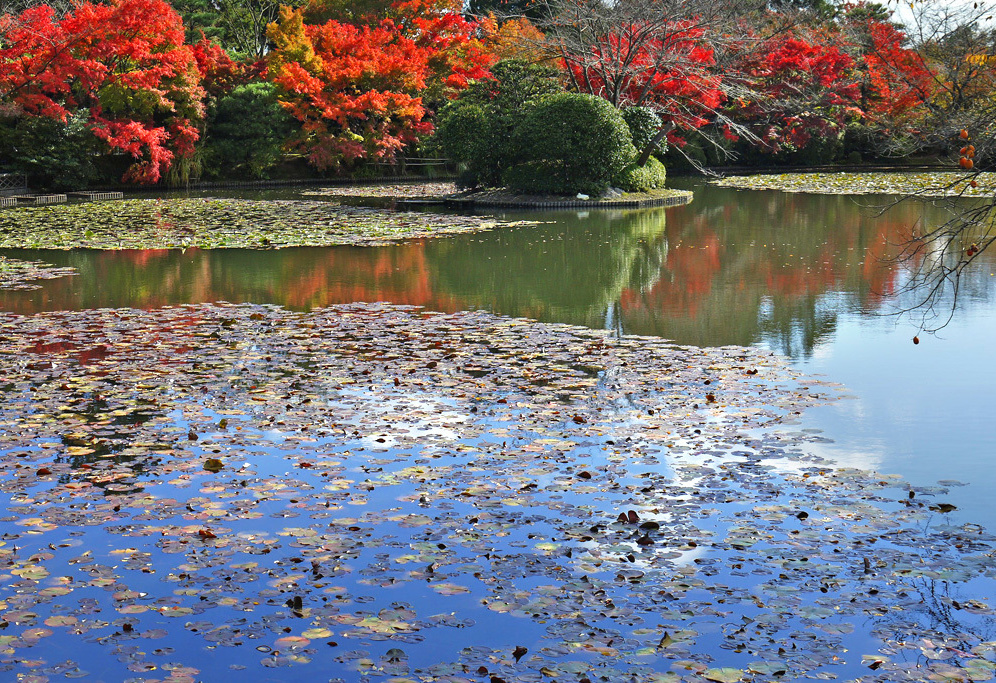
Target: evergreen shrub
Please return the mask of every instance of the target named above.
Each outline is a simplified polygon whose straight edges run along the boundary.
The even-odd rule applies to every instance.
[[[613,185],[625,191],[632,192],[644,192],[665,187],[666,171],[664,164],[652,155],[644,167],[637,166],[635,162],[628,164],[613,181]]]
[[[434,142],[442,154],[461,165],[461,174],[457,182],[463,187],[492,186],[502,185],[503,172],[521,161],[521,151],[514,141],[514,133],[532,107],[547,98],[563,91],[556,69],[512,59],[499,61],[491,68],[492,78],[473,83],[455,100],[442,109],[439,114]]]
[[[210,108],[204,150],[204,167],[209,176],[240,177],[252,179],[265,178],[269,170],[281,160],[283,144],[293,131],[293,121],[277,100],[276,85],[266,82],[254,82],[234,88],[231,92],[221,96]]]
[[[563,93],[548,98],[534,105],[515,130],[514,141],[523,156],[523,162],[505,171],[504,180],[508,186],[518,191],[564,194],[584,193],[594,195],[602,193],[636,156],[629,129],[620,112],[604,99],[587,94]]]
[[[97,176],[96,158],[99,148],[99,141],[87,127],[84,114],[69,116],[65,122],[41,116],[19,117],[0,122],[0,157],[8,170],[25,174],[31,187],[58,190],[72,190],[84,188]]]
[[[648,107],[632,106],[622,110],[622,115],[630,130],[632,141],[639,153],[646,147],[662,127],[663,123],[659,115]]]

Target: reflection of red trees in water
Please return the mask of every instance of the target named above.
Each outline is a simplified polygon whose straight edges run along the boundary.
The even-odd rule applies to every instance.
[[[143,266],[157,259],[161,259],[169,254],[171,250],[165,249],[150,249],[146,250],[131,250],[112,252],[105,252],[101,257],[109,257],[109,261],[118,258],[122,258],[132,263],[136,266]]]
[[[118,352],[114,350],[115,342],[112,338],[122,333],[95,327],[85,322],[85,329],[77,329],[74,325],[80,325],[82,321],[78,318],[67,317],[64,326],[28,333],[38,339],[32,344],[23,348],[19,351],[39,358],[29,362],[29,366],[34,365],[39,370],[52,364],[45,356],[64,356],[84,366],[115,358]],[[180,329],[189,329],[191,335],[199,329],[205,320],[200,313],[192,310],[184,315],[172,316],[156,325],[127,333],[129,346],[133,351],[136,346],[146,346],[165,356],[164,361],[178,360],[198,347],[199,339],[190,335],[188,343],[175,343]],[[96,339],[105,340],[95,343]]]
[[[674,311],[694,318],[701,303],[709,297],[722,266],[722,245],[716,233],[710,230],[703,230],[690,242],[684,240],[668,249],[664,270],[660,278],[649,291],[625,289],[620,296],[622,310],[628,312],[650,304],[657,304],[658,310]]]
[[[321,262],[296,274],[287,274],[281,285],[284,289],[285,305],[296,308],[319,307],[337,303],[389,301],[398,304],[427,306],[445,311],[456,311],[462,308],[458,299],[435,291],[430,265],[426,263],[424,243],[414,243],[402,248],[360,248],[325,250]],[[298,269],[293,262],[284,269]]]
[[[150,309],[183,303],[221,301],[273,303],[303,310],[340,303],[390,301],[397,304],[420,305],[443,311],[459,311],[467,305],[457,297],[435,291],[435,280],[422,242],[412,242],[400,247],[306,249],[277,250],[241,256],[233,250],[127,250],[99,252],[89,265],[93,272],[81,272],[79,277],[48,281],[39,293],[0,293],[0,309],[26,314],[55,309],[76,309],[90,307],[130,307]]]
[[[896,245],[906,239],[916,215],[906,210],[879,217],[851,215],[830,228],[806,223],[828,220],[797,204],[811,200],[786,195],[776,213],[768,210],[764,216],[736,215],[736,209],[724,206],[719,216],[695,212],[695,206],[669,213],[667,254],[661,276],[648,291],[628,289],[621,294],[621,306],[626,318],[632,321],[661,317],[696,319],[702,310],[715,315],[718,310],[756,309],[757,302],[768,296],[776,306],[814,297],[835,289],[856,294],[866,306],[876,307],[895,292],[901,266],[888,259],[896,254]]]
[[[77,344],[69,340],[51,341],[38,340],[32,345],[22,349],[21,352],[35,356],[62,355],[79,349]],[[106,345],[100,344],[90,348],[85,348],[72,356],[79,364],[84,365],[102,360],[111,355]],[[29,368],[38,369],[51,366],[50,361],[29,362]]]
[[[689,343],[749,343],[758,329],[761,306],[769,303],[779,325],[809,321],[817,315],[816,299],[827,292],[840,292],[871,310],[895,292],[902,268],[886,260],[920,216],[915,205],[880,216],[858,212],[849,200],[784,194],[750,194],[737,201],[709,202],[668,211],[666,232],[655,237],[631,236],[622,222],[611,246],[601,242],[564,252],[572,267],[584,268],[594,248],[630,249],[627,239],[654,242],[639,249],[639,267],[606,260],[608,274],[599,272],[609,292],[594,286],[563,297],[563,280],[546,271],[542,259],[531,260],[529,268],[489,271],[489,276],[474,277],[477,251],[466,255],[438,242],[411,242],[395,247],[308,248],[250,252],[239,250],[167,250],[88,252],[89,257],[74,259],[81,275],[47,282],[40,291],[0,292],[0,309],[29,314],[44,310],[135,307],[149,309],[192,302],[219,301],[273,303],[301,310],[341,303],[388,301],[446,311],[485,307],[500,313],[580,324],[598,324],[606,303],[619,295],[623,327],[629,332],[680,336]],[[637,282],[618,294],[620,279],[628,274]],[[535,246],[526,239],[521,248]]]
[[[77,345],[70,341],[43,343],[39,341],[32,346],[23,350],[27,353],[40,356],[52,354],[61,354],[78,349]],[[99,344],[91,347],[82,349],[77,353],[73,354],[73,358],[82,365],[103,361],[114,354],[105,344]]]
[[[895,249],[887,235],[879,235],[867,245],[864,251],[864,260],[862,264],[862,279],[869,284],[867,291],[867,300],[876,307],[883,301],[895,294],[897,277],[899,269],[897,264],[888,260],[895,256]]]

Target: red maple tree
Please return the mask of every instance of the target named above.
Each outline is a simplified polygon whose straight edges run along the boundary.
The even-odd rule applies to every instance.
[[[185,43],[181,17],[164,0],[112,0],[110,4],[81,3],[60,19],[48,5],[35,6],[18,15],[0,15],[0,100],[7,100],[7,114],[30,116],[44,116],[65,121],[71,113],[85,112],[89,129],[112,149],[130,154],[136,160],[125,173],[125,181],[156,182],[177,158],[192,157],[198,133],[195,123],[202,115],[202,93],[192,51]]]
[[[269,59],[270,78],[280,87],[283,105],[302,126],[295,145],[306,154],[311,164],[320,169],[337,168],[362,158],[391,163],[403,148],[432,130],[426,99],[434,95],[438,97],[465,86],[469,80],[485,77],[493,58],[474,37],[476,24],[464,20],[459,14],[433,0],[410,0],[392,4],[390,15],[373,24],[350,24],[332,20],[320,25],[307,25],[303,9],[282,8],[280,21],[270,27],[269,36],[276,46]]]
[[[736,67],[737,77],[743,79],[752,95],[730,100],[727,113],[734,119],[747,125],[756,136],[758,144],[763,150],[774,153],[787,149],[802,149],[815,137],[826,137],[839,135],[847,121],[859,119],[864,114],[857,105],[859,88],[853,72],[854,60],[825,35],[815,33],[805,37],[794,34],[782,33],[765,40],[759,49],[745,52],[741,61]]]
[[[890,132],[915,128],[927,114],[927,104],[936,94],[938,87],[936,75],[921,54],[905,46],[908,38],[900,28],[868,11],[865,2],[845,6],[845,24],[846,38],[858,64],[860,91],[860,106],[865,113],[869,123],[880,126]]]
[[[616,26],[598,36],[582,49],[562,41],[557,48],[575,90],[603,97],[616,106],[645,106],[656,110],[664,121],[684,130],[700,128],[711,120],[716,110],[725,99],[720,74],[713,70],[714,52],[707,42],[705,29],[693,19],[685,20],[661,20],[657,24],[629,23]],[[682,143],[677,133],[670,136],[672,142]]]

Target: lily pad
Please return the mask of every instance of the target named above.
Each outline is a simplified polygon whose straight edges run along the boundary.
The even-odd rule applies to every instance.
[[[302,678],[356,679],[357,671],[430,683],[474,680],[539,681],[548,678],[635,681],[843,678],[868,681],[986,680],[996,667],[996,645],[986,637],[996,602],[991,562],[996,542],[985,530],[931,510],[935,496],[956,507],[951,492],[918,490],[893,475],[837,467],[815,454],[826,439],[792,425],[806,408],[835,400],[836,390],[800,373],[771,352],[737,347],[707,349],[477,312],[442,314],[411,307],[357,304],[295,312],[272,306],[217,304],[143,310],[115,309],[0,316],[0,515],[5,521],[0,556],[7,578],[0,585],[0,667],[15,665],[22,676],[50,676],[71,652],[76,666],[121,681],[162,669],[174,680],[196,680],[208,655],[213,670],[238,670],[249,680],[273,677],[262,669],[290,667]],[[79,352],[100,344],[107,349],[96,362]],[[704,376],[716,401],[702,400]]]
[[[66,267],[56,267],[40,261],[27,261],[9,258],[0,254],[0,290],[25,290],[41,288],[37,280],[57,279],[75,274],[75,269]]]
[[[354,206],[343,206],[329,201],[190,198],[171,197],[158,199],[131,199],[101,203],[70,204],[14,208],[0,211],[0,248],[94,249],[276,248],[296,246],[329,246],[340,245],[377,246],[417,238],[428,238],[487,230],[515,224],[507,221],[481,216],[394,211]]]
[[[717,185],[730,188],[825,194],[863,195],[878,194],[927,197],[991,197],[996,191],[996,173],[986,172],[931,171],[925,172],[795,173],[765,175],[733,176],[713,181]]]

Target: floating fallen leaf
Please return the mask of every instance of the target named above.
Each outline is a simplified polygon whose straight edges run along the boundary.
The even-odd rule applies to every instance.
[[[219,459],[213,458],[209,458],[205,460],[203,465],[203,469],[210,472],[215,473],[220,472],[224,467],[224,463]]]
[[[832,467],[809,448],[816,434],[768,427],[824,401],[829,392],[773,356],[753,349],[687,349],[662,341],[507,319],[480,312],[442,314],[383,305],[355,305],[299,312],[264,306],[221,305],[0,316],[0,377],[0,480],[6,497],[0,559],[9,579],[0,586],[0,651],[19,649],[23,630],[61,624],[51,647],[76,642],[92,666],[140,677],[150,662],[180,681],[206,645],[215,663],[252,678],[264,667],[297,667],[302,680],[314,676],[313,650],[325,650],[320,672],[352,681],[362,670],[402,679],[431,660],[420,676],[490,676],[592,680],[603,675],[658,683],[745,674],[702,662],[742,661],[755,678],[801,680],[828,672],[854,680],[869,672],[851,652],[867,643],[898,652],[924,637],[922,624],[935,623],[928,591],[945,582],[984,595],[994,541],[982,529],[931,524],[932,511],[914,502],[943,491],[909,484],[892,475]],[[949,634],[930,629],[931,653],[877,670],[884,680],[932,680],[958,656],[961,676],[984,677],[990,655],[968,622],[947,621]],[[987,600],[940,591],[943,613],[982,621],[994,615]],[[78,348],[113,347],[115,362],[83,363],[58,341],[71,338]],[[723,390],[722,410],[695,411],[704,373]],[[36,676],[55,663],[18,651],[18,672]],[[45,364],[27,366],[20,350],[45,347]],[[264,660],[244,656],[261,638],[271,638]],[[518,636],[537,644],[512,663]],[[227,465],[205,477],[205,464],[221,453]],[[33,475],[44,464],[59,474],[44,481]]]

